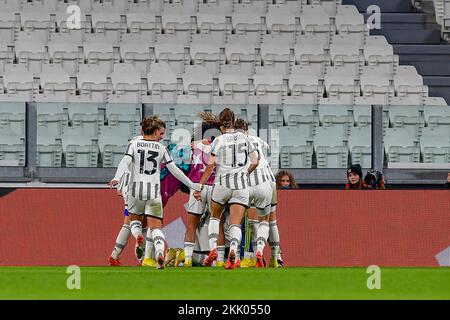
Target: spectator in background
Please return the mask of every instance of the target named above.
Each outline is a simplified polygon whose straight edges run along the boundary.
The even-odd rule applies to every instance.
[[[450,172],[449,172],[447,177],[447,181],[446,185],[447,189],[450,189]]]
[[[363,179],[363,175],[361,166],[358,164],[354,164],[347,169],[347,177],[348,181],[344,188],[347,190],[355,190],[368,189],[368,188]]]
[[[364,179],[363,178],[362,167],[358,164],[354,164],[347,169],[347,177],[348,181],[344,188],[347,190],[360,190],[367,189],[384,190],[386,189],[384,175],[381,174],[381,172],[373,170],[369,171]],[[372,177],[373,180],[369,179]]]
[[[276,183],[277,189],[298,189],[298,186],[292,173],[286,170],[280,170],[276,175]]]

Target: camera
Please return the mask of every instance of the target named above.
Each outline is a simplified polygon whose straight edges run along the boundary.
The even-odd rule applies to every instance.
[[[383,176],[381,172],[373,169],[369,171],[368,171],[364,179],[364,180],[367,185],[371,185],[374,186],[380,184],[382,180],[382,176]]]

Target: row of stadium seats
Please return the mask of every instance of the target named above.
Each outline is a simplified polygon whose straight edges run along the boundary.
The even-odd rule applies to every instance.
[[[0,73],[6,71],[7,66],[13,64],[19,64],[24,66],[37,77],[45,64],[60,64],[70,76],[75,76],[82,64],[97,65],[105,72],[109,74],[114,70],[113,65],[119,63],[126,63],[133,64],[141,75],[146,75],[150,70],[150,64],[158,62],[168,62],[173,68],[178,77],[183,73],[185,65],[193,64],[206,66],[211,73],[216,77],[221,66],[228,65],[243,65],[245,74],[250,75],[254,72],[255,66],[273,66],[285,77],[289,74],[290,68],[295,65],[336,66],[344,66],[351,65],[356,67],[354,72],[358,73],[358,68],[366,65],[379,68],[386,72],[393,73],[398,65],[398,56],[393,54],[393,48],[383,36],[370,36],[363,38],[356,34],[344,35],[336,35],[331,38],[331,45],[327,36],[319,35],[305,35],[298,38],[295,44],[292,37],[288,35],[263,37],[260,45],[253,43],[249,37],[238,35],[225,44],[208,40],[210,38],[201,35],[186,46],[179,42],[175,36],[170,36],[161,42],[150,44],[140,41],[136,43],[131,42],[123,43],[118,47],[99,38],[94,42],[85,42],[80,44],[65,42],[52,42],[47,45],[38,41],[31,34],[26,35],[34,40],[18,40],[13,47],[0,42]]]
[[[147,78],[143,78],[131,64],[114,64],[114,70],[109,76],[98,65],[81,65],[76,77],[71,77],[59,65],[49,64],[42,65],[42,71],[37,78],[21,64],[8,65],[0,80],[0,101],[96,102],[163,103],[255,103],[278,104],[282,103],[317,104],[325,103],[332,104],[353,104],[428,105],[445,104],[443,98],[428,98],[428,87],[423,85],[423,79],[412,66],[398,66],[394,74],[369,66],[361,67],[355,72],[357,67],[353,65],[327,67],[323,73],[315,66],[293,66],[287,80],[274,66],[255,66],[255,74],[251,77],[239,73],[241,69],[239,65],[224,66],[216,79],[205,66],[197,65],[184,65],[184,72],[179,79],[169,63],[152,63]]]
[[[280,106],[269,106],[269,124],[272,149],[271,160],[284,168],[309,168],[313,166],[320,168],[346,167],[349,161],[370,167],[370,154],[371,110],[369,106]],[[48,104],[38,103],[37,108],[38,151],[37,160],[39,166],[56,166],[79,167],[116,166],[130,137],[138,134],[141,109],[140,105],[102,104],[94,105]],[[450,159],[450,107],[404,107],[384,107],[384,138],[386,162],[409,162],[448,163]],[[24,141],[25,111],[23,104],[2,104],[0,116],[0,160],[14,160],[19,165],[24,165],[25,145]],[[196,117],[195,113],[201,111],[218,112],[224,105],[196,106],[189,105],[181,106],[153,105],[153,112],[165,120],[168,126],[168,133],[164,142],[169,143],[175,130],[183,128],[191,132]],[[249,121],[252,128],[257,128],[257,105],[244,105],[232,107],[237,115]]]

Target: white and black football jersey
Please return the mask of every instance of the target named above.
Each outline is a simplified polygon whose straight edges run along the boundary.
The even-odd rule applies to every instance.
[[[248,168],[250,164],[250,154],[255,151],[255,147],[244,133],[240,132],[233,132],[231,133],[226,133],[216,138],[211,146],[211,155],[216,156],[217,157],[216,164],[215,184],[218,184],[234,190],[246,189],[248,185]]]
[[[162,162],[167,164],[173,161],[166,147],[162,144],[156,141],[145,140],[141,138],[131,140],[129,143],[125,154],[132,158],[132,162],[130,170],[131,172],[129,181],[128,194],[140,200],[148,200],[160,197],[160,167]]]
[[[258,157],[259,162],[258,166],[249,176],[249,186],[255,186],[265,182],[265,181],[270,180],[267,170],[268,162],[266,157],[268,146],[269,145],[259,137],[255,136],[248,136],[249,140],[255,147]]]

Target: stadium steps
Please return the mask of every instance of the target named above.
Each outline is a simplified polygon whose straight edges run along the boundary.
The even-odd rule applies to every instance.
[[[358,9],[364,16],[366,21],[370,14],[366,13],[368,5],[378,5],[381,9],[381,30],[371,30],[371,35],[384,35],[387,39],[389,43],[393,45],[395,54],[399,55],[399,60],[401,65],[411,65],[415,66],[419,74],[423,76],[424,84],[429,85],[429,95],[443,97],[450,105],[450,44],[440,39],[441,35],[440,26],[436,24],[432,17],[433,13],[427,6],[424,12],[420,11],[412,6],[410,0],[379,1],[369,0],[343,0],[343,4],[351,4],[356,5]]]

